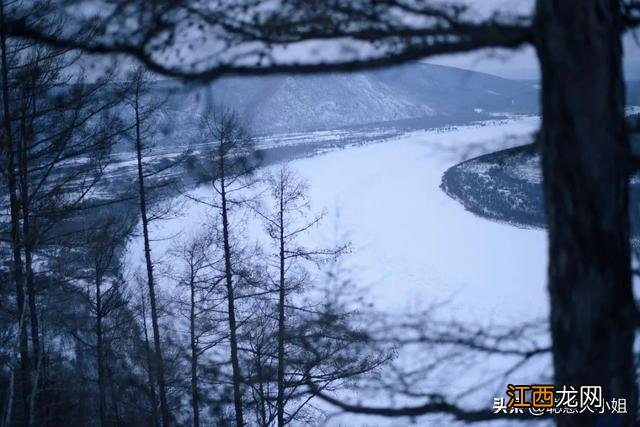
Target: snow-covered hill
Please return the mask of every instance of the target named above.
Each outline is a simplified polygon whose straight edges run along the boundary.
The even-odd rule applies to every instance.
[[[345,127],[389,123],[399,126],[427,126],[431,123],[441,125],[488,118],[492,113],[536,113],[538,106],[538,92],[534,85],[455,68],[422,63],[411,63],[388,69],[340,74],[285,76],[232,77],[220,79],[208,87],[194,89],[187,95],[181,90],[170,96],[170,108],[175,112],[170,119],[174,121],[187,120],[203,109],[207,102],[235,107],[258,134],[267,134],[334,129]],[[159,92],[176,86],[172,82],[157,82]]]

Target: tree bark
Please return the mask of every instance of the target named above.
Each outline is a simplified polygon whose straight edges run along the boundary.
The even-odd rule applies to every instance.
[[[277,421],[278,427],[284,427],[284,345],[285,323],[285,263],[284,212],[284,178],[281,173],[279,185],[279,215],[278,220],[279,230],[279,284],[278,315],[277,360],[278,358],[277,375]]]
[[[154,366],[150,346],[146,316],[146,312],[145,299],[144,295],[141,295],[141,303],[143,327],[145,343],[145,353],[147,358],[148,370],[148,378],[149,390],[152,408],[151,414],[152,416],[152,422],[154,427],[159,427],[158,404],[155,388],[156,384],[154,373]]]
[[[220,141],[219,165],[220,169],[220,182],[221,212],[223,228],[223,237],[225,272],[225,280],[227,293],[228,309],[228,318],[230,333],[230,347],[234,395],[234,404],[236,416],[236,425],[239,427],[244,427],[241,388],[241,384],[242,378],[241,374],[238,354],[237,327],[235,315],[235,304],[233,284],[233,277],[231,261],[231,252],[229,234],[228,209],[225,182],[224,156],[222,145],[225,141]]]
[[[198,366],[198,348],[195,331],[196,323],[195,281],[192,267],[192,269],[190,276],[190,328],[191,363],[191,387],[192,401],[193,423],[193,427],[199,427],[200,423],[199,416],[199,403],[198,374],[197,370]]]
[[[34,235],[32,235],[31,224],[31,216],[30,207],[31,201],[29,185],[29,143],[33,142],[34,136],[33,122],[37,114],[37,80],[39,69],[38,58],[36,58],[31,71],[31,97],[30,101],[31,105],[31,118],[28,125],[27,120],[29,114],[27,104],[22,112],[22,144],[20,148],[19,165],[22,210],[23,216],[23,233],[25,257],[25,277],[30,316],[31,328],[32,356],[37,365],[40,356],[40,351],[38,319],[36,305],[36,294],[34,282],[33,265]]]
[[[119,399],[115,389],[114,383],[113,374],[111,367],[107,364],[106,367],[108,378],[111,398],[113,410],[113,414],[115,421],[116,427],[120,427],[122,424],[119,408]]]
[[[631,284],[628,203],[628,165],[630,150],[624,119],[624,87],[621,61],[622,49],[620,35],[622,26],[619,1],[585,0],[572,2],[537,0],[536,45],[542,69],[542,128],[540,137],[547,214],[549,226],[549,264],[548,268],[555,385],[602,386],[604,399],[626,398],[630,414],[613,419],[605,414],[586,417],[563,417],[558,419],[558,426],[634,425],[636,390],[632,350],[634,339],[634,302]]]
[[[259,405],[258,403],[259,410],[257,414],[258,421],[258,425],[262,427],[268,427],[269,421],[267,415],[266,404],[267,398],[265,395],[264,384],[262,356],[262,348],[260,344],[256,348],[255,363],[255,367],[257,374],[258,389]]]
[[[166,396],[166,386],[164,368],[160,339],[156,299],[155,286],[148,228],[148,220],[146,204],[146,200],[142,162],[142,147],[140,126],[139,99],[139,94],[136,89],[134,104],[135,114],[136,148],[139,187],[140,207],[143,232],[145,257],[148,283],[151,316],[154,346],[154,360],[157,371],[161,414],[163,427],[167,427],[171,425],[171,419]]]
[[[100,426],[103,427],[107,426],[106,417],[106,387],[104,366],[105,364],[103,343],[102,304],[101,285],[102,279],[99,274],[96,274],[95,280],[96,292],[96,333],[97,345],[96,345],[98,369],[98,381],[99,403],[99,408]],[[100,267],[96,266],[97,271]]]
[[[12,276],[14,280],[16,291],[16,296],[20,357],[20,369],[19,382],[22,393],[23,414],[25,424],[30,418],[28,397],[30,386],[29,376],[30,367],[28,351],[28,340],[26,324],[23,320],[23,313],[25,309],[24,280],[22,258],[22,243],[20,233],[20,208],[17,193],[17,187],[15,167],[15,148],[12,136],[11,115],[9,100],[9,90],[7,54],[7,39],[4,25],[0,25],[0,52],[2,61],[1,73],[2,77],[2,90],[5,140],[2,148],[6,156],[5,164],[9,190],[11,227],[11,243],[13,260],[12,267]],[[4,0],[0,0],[0,24],[5,22]]]
[[[19,155],[19,167],[21,203],[23,220],[22,225],[22,237],[24,244],[25,264],[24,262],[26,288],[30,318],[32,353],[32,369],[39,368],[41,359],[38,318],[33,268],[33,253],[34,243],[31,228],[29,182],[28,142],[32,140],[33,132],[27,129],[26,120],[27,113],[26,107],[21,118],[22,128],[22,137]],[[29,402],[29,410],[30,416],[29,425],[35,425],[37,391],[39,383],[39,369],[35,369],[33,377]],[[33,76],[32,97],[31,101],[33,105],[32,118],[36,113],[35,76]]]

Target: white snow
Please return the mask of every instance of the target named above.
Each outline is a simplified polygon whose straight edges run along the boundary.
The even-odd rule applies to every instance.
[[[640,106],[626,106],[625,109],[625,116],[634,115],[640,113]]]
[[[523,162],[517,162],[513,167],[509,169],[509,172],[516,177],[530,183],[537,184],[542,184],[543,177],[540,162],[540,158],[538,155],[529,157]]]
[[[312,205],[318,210],[325,209],[328,213],[327,220],[312,238],[318,242],[333,240],[337,230],[352,242],[353,250],[345,261],[353,282],[367,289],[367,296],[378,308],[393,312],[403,312],[449,298],[451,302],[447,310],[452,319],[503,324],[545,316],[548,309],[545,278],[547,237],[544,231],[518,228],[486,220],[469,213],[458,203],[444,194],[439,187],[443,171],[460,160],[463,153],[483,142],[488,153],[494,147],[504,148],[505,140],[521,141],[510,136],[523,136],[536,130],[539,124],[538,118],[515,118],[486,125],[452,128],[445,131],[419,131],[385,142],[336,150],[310,158],[293,161],[290,165],[309,181]],[[162,223],[155,233],[171,236],[186,232],[199,226],[208,216],[206,206],[187,201],[185,213],[178,218]],[[129,245],[130,263],[141,265],[142,257],[141,242],[139,238]],[[153,241],[153,257],[164,257],[171,240]],[[211,190],[201,187],[192,193],[199,196]],[[379,420],[369,419],[368,425],[378,425]],[[359,425],[353,419],[343,425]],[[340,417],[336,421],[338,426],[345,419]],[[487,409],[493,401],[486,401]]]
[[[505,136],[533,131],[538,125],[537,119],[520,119],[489,127],[465,127],[445,133],[420,132],[389,142],[338,151],[318,157],[296,161],[291,165],[309,179],[313,203],[332,212],[339,212],[339,229],[346,233],[354,246],[349,261],[355,282],[369,287],[371,299],[380,306],[402,310],[422,300],[426,305],[431,300],[452,296],[459,315],[470,319],[487,316],[502,320],[508,317],[517,319],[524,313],[531,315],[546,315],[545,271],[546,267],[546,234],[542,231],[524,230],[488,221],[470,214],[459,204],[444,194],[439,188],[442,173],[458,159],[446,147],[464,150],[464,145],[493,140],[499,146]],[[327,235],[331,232],[333,225],[327,223]]]

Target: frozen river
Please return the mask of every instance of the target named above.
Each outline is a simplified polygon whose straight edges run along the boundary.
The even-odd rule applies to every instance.
[[[445,317],[474,324],[511,324],[546,316],[548,309],[546,287],[546,231],[518,228],[505,224],[492,222],[474,215],[440,189],[442,174],[447,168],[470,156],[528,142],[539,125],[538,118],[526,117],[438,130],[417,131],[387,141],[337,149],[311,157],[292,161],[289,165],[309,181],[310,199],[314,209],[326,211],[325,222],[308,238],[319,245],[333,241],[339,236],[351,242],[353,251],[345,256],[344,265],[351,282],[363,289],[367,299],[379,310],[400,313],[416,310],[438,301],[448,300]],[[187,201],[183,213],[174,219],[159,223],[153,233],[159,241],[153,242],[154,258],[166,258],[174,236],[182,235],[206,222],[211,213],[208,206]],[[380,420],[343,415],[332,419],[330,425],[406,425],[406,421]],[[129,245],[130,265],[141,265],[141,242],[139,238]],[[192,191],[191,196],[202,197],[212,191],[205,186]],[[166,283],[163,291],[167,297],[173,291]],[[488,410],[492,400],[485,400]]]

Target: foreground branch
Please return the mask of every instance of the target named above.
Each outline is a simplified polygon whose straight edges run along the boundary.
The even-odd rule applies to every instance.
[[[385,417],[413,417],[434,414],[449,415],[459,421],[468,422],[473,422],[490,421],[504,418],[508,418],[515,421],[526,421],[535,418],[541,418],[541,416],[525,412],[520,414],[498,413],[488,410],[482,410],[464,409],[454,404],[447,402],[442,396],[434,395],[424,404],[416,406],[408,406],[395,408],[387,407],[375,407],[350,404],[330,396],[320,390],[313,384],[309,384],[311,391],[321,399],[347,412],[359,414],[380,416]]]
[[[247,0],[241,12],[240,5],[217,4],[205,10],[196,2],[189,1],[177,4],[161,2],[162,10],[148,14],[144,3],[132,3],[117,14],[93,19],[72,17],[66,10],[53,6],[33,10],[18,10],[7,20],[6,31],[9,36],[29,39],[53,46],[101,54],[125,54],[143,63],[149,70],[171,77],[208,82],[224,75],[254,75],[258,74],[332,72],[379,68],[441,54],[467,52],[484,48],[514,48],[533,41],[534,35],[529,17],[505,17],[498,14],[477,22],[463,16],[463,8],[426,6],[421,2],[408,2],[392,0],[381,2],[363,0],[351,2],[331,1],[317,7],[291,0],[281,0],[281,7],[265,13],[263,8],[268,2]],[[65,34],[50,34],[47,23],[56,14],[69,20]],[[296,55],[289,54],[286,49],[296,49]],[[80,0],[73,3],[79,8],[84,2]],[[182,20],[173,20],[170,16],[180,16]]]

